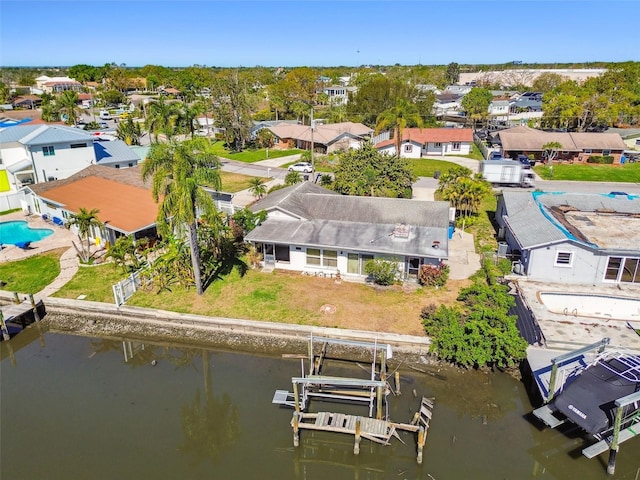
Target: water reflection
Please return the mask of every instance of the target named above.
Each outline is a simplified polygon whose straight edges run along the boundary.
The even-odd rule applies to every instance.
[[[7,345],[0,344],[0,405],[1,427],[0,479],[62,479],[165,478],[208,479],[212,478],[347,479],[512,479],[640,479],[640,440],[631,440],[621,446],[614,477],[606,477],[606,455],[590,460],[580,455],[584,442],[578,433],[541,429],[526,418],[532,408],[523,386],[511,377],[424,366],[425,373],[400,368],[402,395],[390,399],[389,415],[393,421],[409,421],[423,395],[436,398],[432,422],[427,439],[423,466],[416,463],[415,438],[404,432],[400,441],[385,447],[362,441],[360,455],[353,456],[353,437],[323,432],[302,432],[299,448],[294,448],[290,422],[293,411],[270,404],[275,390],[291,383],[291,377],[300,375],[299,360],[197,347],[128,339],[87,338],[39,332],[30,327],[11,341],[13,361]]]

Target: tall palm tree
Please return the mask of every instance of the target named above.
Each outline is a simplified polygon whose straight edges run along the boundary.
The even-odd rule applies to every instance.
[[[126,120],[119,123],[116,130],[116,134],[117,138],[123,141],[128,145],[140,145],[141,128],[139,123],[135,122],[130,115]]]
[[[266,186],[262,178],[258,177],[253,177],[249,182],[250,186],[249,190],[258,200],[262,198],[267,192]]]
[[[214,218],[216,212],[214,203],[211,197],[200,185],[206,185],[219,191],[221,185],[218,159],[211,151],[209,142],[202,138],[193,138],[180,143],[173,142],[152,144],[149,154],[142,167],[143,180],[152,179],[152,194],[155,201],[161,203],[158,214],[158,225],[160,233],[169,234],[173,232],[180,234],[187,233],[195,284],[198,295],[202,295],[203,289],[199,251],[197,241],[197,222],[199,212],[205,220]]]
[[[168,103],[162,95],[157,101],[149,102],[146,108],[146,126],[150,135],[153,134],[157,143],[158,139],[158,134],[164,134],[170,139],[175,132],[176,122],[179,115],[174,103]]]
[[[98,218],[99,209],[93,209],[89,210],[81,207],[77,214],[71,214],[67,223],[67,227],[75,226],[78,230],[77,234],[80,241],[80,249],[74,245],[83,262],[88,262],[91,257],[90,248],[90,235],[92,227],[100,228],[103,224]],[[85,251],[83,240],[86,240],[86,249]]]
[[[413,125],[422,129],[424,123],[416,105],[404,99],[398,99],[395,106],[379,114],[376,120],[376,124],[375,135],[379,134],[383,130],[392,127],[394,132],[397,156],[401,154],[400,150],[402,142],[402,135],[405,127]]]
[[[79,98],[77,93],[73,91],[67,90],[62,93],[56,100],[58,106],[59,112],[66,115],[65,123],[69,125],[76,125],[78,118],[84,113],[78,104]]]

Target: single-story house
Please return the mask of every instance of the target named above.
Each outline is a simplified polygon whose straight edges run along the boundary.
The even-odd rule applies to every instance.
[[[34,109],[38,107],[42,104],[42,98],[36,95],[23,95],[19,96],[12,100],[11,104],[14,109],[20,108],[25,109]]]
[[[123,141],[118,139],[102,141],[98,136],[98,141],[94,141],[94,147],[96,158],[96,162],[100,165],[108,166],[116,169],[123,168],[128,168],[136,166],[141,160],[137,153],[133,150]]]
[[[407,158],[420,158],[426,156],[459,155],[469,155],[473,141],[473,130],[462,128],[406,128],[403,130],[400,156]],[[389,138],[374,145],[380,152],[392,155],[396,155],[396,146],[395,139]]]
[[[574,284],[587,284],[592,285],[626,283],[640,284],[640,196],[609,194],[587,194],[503,191],[498,197],[496,220],[499,227],[499,239],[503,248],[502,253],[513,259],[514,272],[535,281]]]
[[[98,217],[105,225],[100,231],[93,229],[91,233],[91,241],[104,247],[108,243],[113,244],[120,235],[132,235],[134,239],[156,236],[156,220],[158,212],[158,204],[153,200],[150,186],[142,181],[140,166],[124,169],[118,169],[97,165],[92,165],[66,179],[37,184],[25,187],[26,201],[29,211],[66,222],[70,215],[78,213],[80,208],[90,210],[95,208],[99,210]]]
[[[339,271],[342,277],[366,277],[365,264],[370,259],[384,259],[397,263],[399,278],[416,278],[420,266],[424,264],[438,264],[448,258],[448,241],[450,206],[448,202],[431,202],[414,200],[370,197],[344,196],[310,182],[303,182],[274,192],[249,207],[255,212],[266,210],[268,218],[246,236],[246,240],[254,244],[263,255],[265,267],[312,273],[335,274]]]
[[[362,143],[371,136],[374,130],[360,123],[342,122],[342,123],[315,125],[313,132],[310,126],[295,124],[281,124],[267,128],[276,136],[276,148],[289,148],[293,147],[303,149],[310,150],[313,142],[314,151],[326,154],[361,147]]]
[[[619,164],[626,147],[624,142],[618,133],[574,132],[551,132],[543,131],[524,126],[519,126],[497,132],[505,156],[514,158],[519,154],[533,154],[536,160],[543,160],[543,145],[552,142],[557,142],[563,146],[556,161],[574,162],[580,162],[586,163],[590,156],[613,156],[613,164]]]

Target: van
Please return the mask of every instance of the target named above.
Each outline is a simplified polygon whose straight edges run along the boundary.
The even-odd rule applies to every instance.
[[[111,114],[106,110],[101,110],[99,114],[99,118],[105,120],[111,120],[112,118]]]

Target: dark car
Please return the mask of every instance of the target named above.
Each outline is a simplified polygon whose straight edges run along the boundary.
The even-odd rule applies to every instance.
[[[523,165],[525,169],[530,169],[531,167],[532,166],[530,161],[526,155],[520,154],[518,155],[517,156],[517,160]]]
[[[488,160],[499,160],[503,158],[502,155],[502,153],[497,151],[491,151],[489,155]]]

